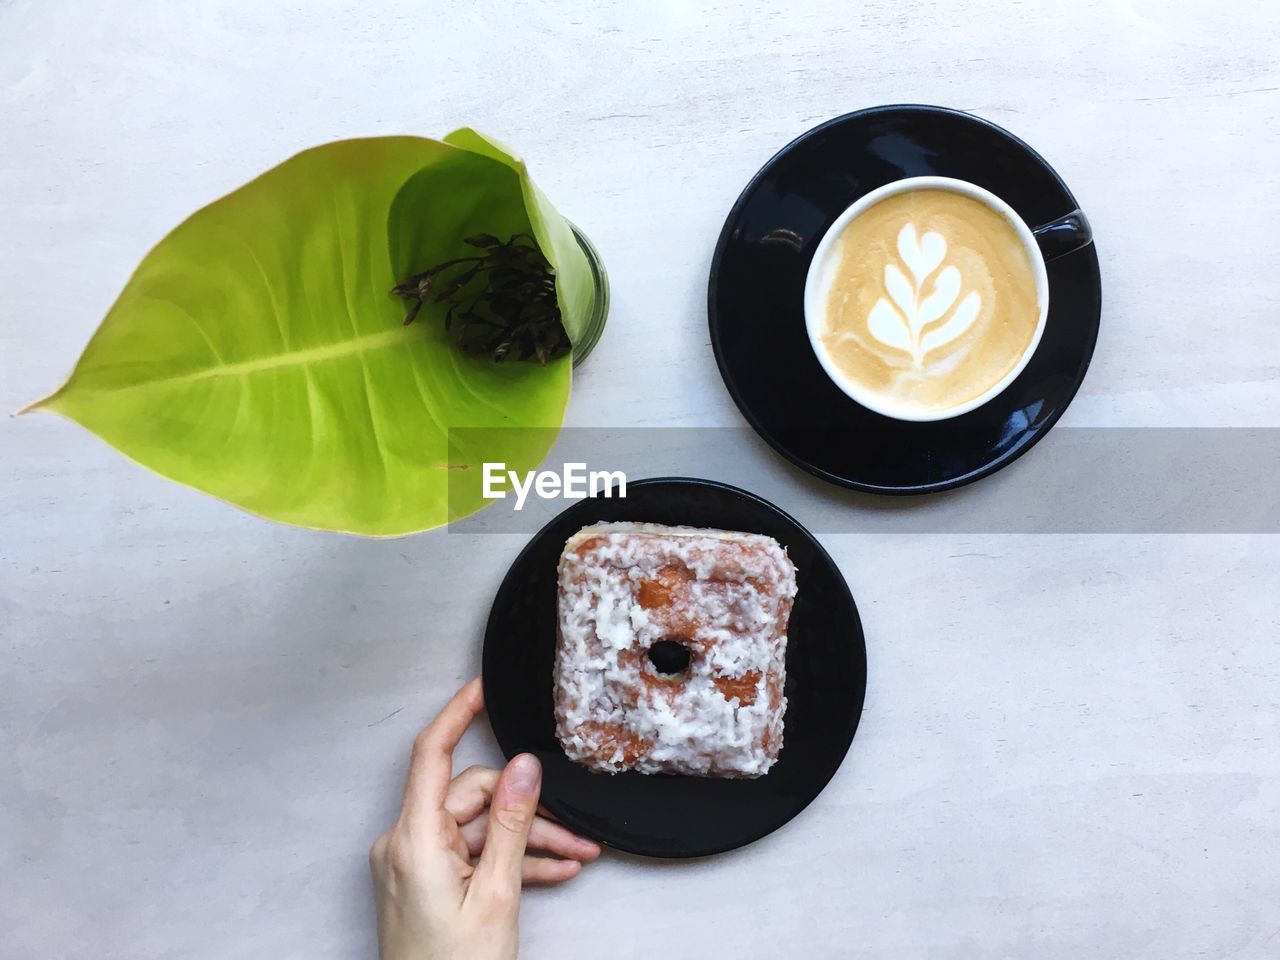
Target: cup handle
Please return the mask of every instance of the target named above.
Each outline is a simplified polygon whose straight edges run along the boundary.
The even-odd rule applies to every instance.
[[[1081,210],[1077,209],[1049,223],[1039,226],[1032,231],[1045,261],[1047,262],[1079,249],[1092,241],[1092,230],[1088,220]]]

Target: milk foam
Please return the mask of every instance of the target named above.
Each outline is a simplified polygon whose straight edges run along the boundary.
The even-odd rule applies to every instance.
[[[956,307],[963,285],[962,273],[955,265],[947,265],[933,277],[946,256],[947,242],[941,234],[931,231],[920,236],[914,223],[908,222],[902,227],[897,239],[898,253],[912,275],[910,280],[895,263],[886,264],[884,271],[884,287],[888,296],[879,298],[867,316],[867,326],[870,333],[884,345],[910,353],[916,369],[922,369],[925,355],[963,335],[973,324],[981,309],[982,299],[977,290],[970,290]],[[945,322],[926,332],[925,327],[945,317]]]

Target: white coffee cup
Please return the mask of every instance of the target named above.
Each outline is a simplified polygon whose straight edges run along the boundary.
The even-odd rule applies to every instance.
[[[908,421],[934,421],[952,418],[974,410],[1000,394],[1024,370],[1040,343],[1049,313],[1049,287],[1045,257],[1037,236],[1055,257],[1088,243],[1091,238],[1087,221],[1079,210],[1033,231],[1004,200],[982,187],[952,177],[922,176],[893,181],[866,194],[841,213],[819,242],[807,273],[804,295],[804,310],[807,332],[815,355],[832,382],[858,404],[885,416]],[[934,411],[897,405],[887,396],[867,389],[843,376],[828,354],[820,339],[824,329],[830,288],[838,266],[837,242],[847,225],[875,204],[897,194],[924,189],[947,190],[975,199],[1005,217],[1023,243],[1032,267],[1039,313],[1035,331],[1017,363],[1001,379],[979,395],[963,403]]]

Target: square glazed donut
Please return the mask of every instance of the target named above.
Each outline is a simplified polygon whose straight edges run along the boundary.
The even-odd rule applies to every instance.
[[[782,547],[770,537],[736,532],[630,523],[587,526],[567,541],[559,563],[558,646],[554,681],[558,738],[568,758],[597,771],[663,773],[750,779],[766,774],[782,748],[787,627],[796,587],[795,568]]]

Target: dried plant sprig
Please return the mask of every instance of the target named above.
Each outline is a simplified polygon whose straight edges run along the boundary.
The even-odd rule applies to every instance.
[[[490,234],[476,234],[463,241],[479,253],[447,260],[411,277],[396,286],[391,293],[411,303],[404,325],[414,322],[424,304],[430,302],[446,304],[444,324],[461,350],[490,356],[494,361],[536,359],[541,365],[568,352],[571,345],[562,323],[553,268],[529,234],[516,234],[505,242]]]

